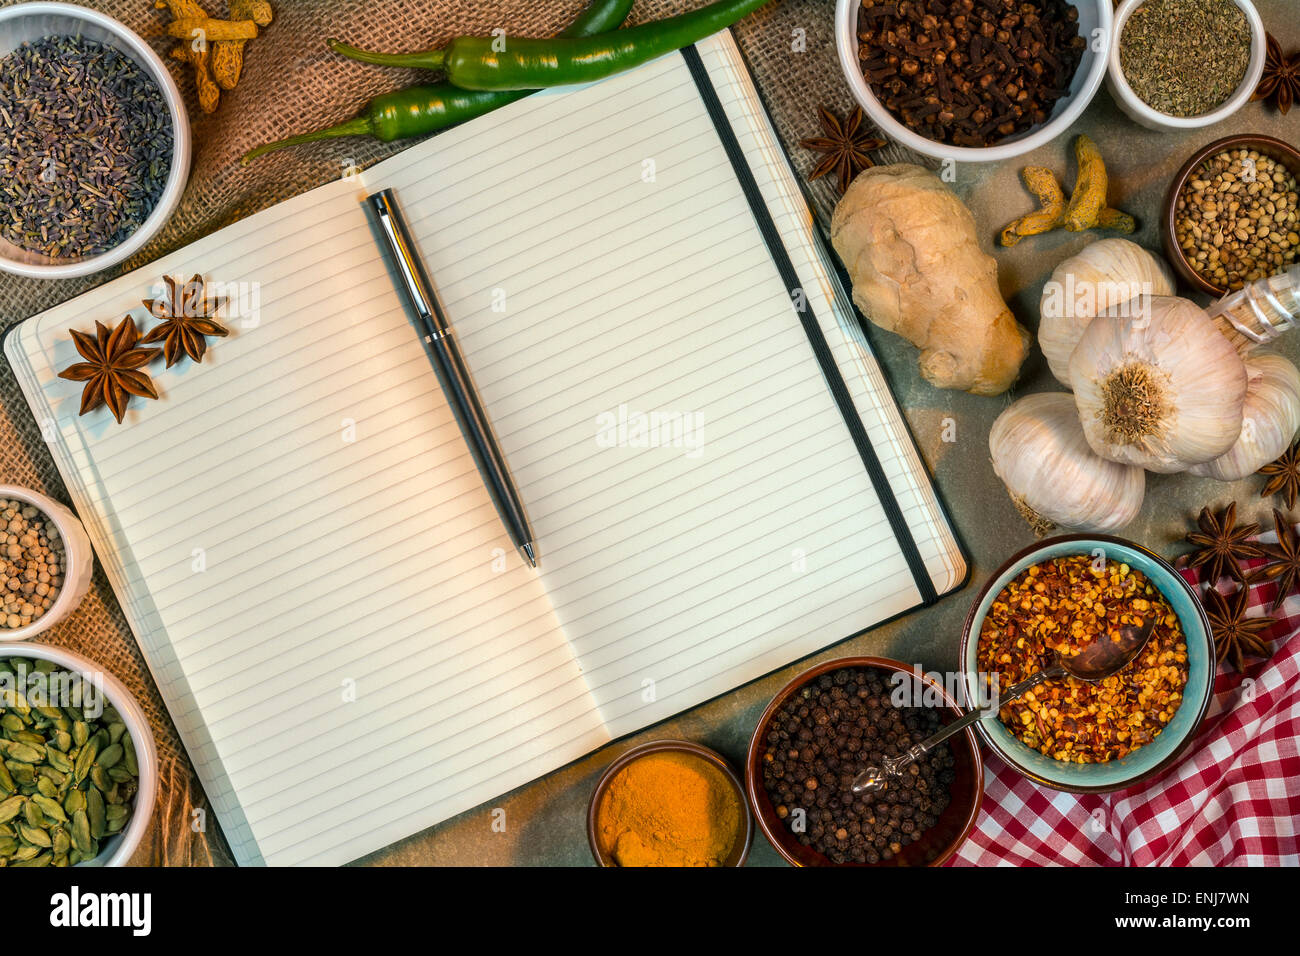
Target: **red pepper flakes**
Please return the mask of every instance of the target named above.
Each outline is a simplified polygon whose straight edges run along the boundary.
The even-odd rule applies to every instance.
[[[1116,639],[1123,626],[1141,627],[1153,614],[1157,619],[1151,638],[1139,657],[1118,673],[1094,685],[1071,677],[1048,681],[999,709],[999,719],[1022,743],[1056,760],[1079,763],[1103,763],[1126,756],[1157,737],[1180,707],[1188,673],[1187,647],[1179,620],[1166,600],[1142,573],[1122,563],[1108,561],[1099,568],[1089,555],[1079,555],[1053,559],[1026,569],[997,595],[982,625],[977,652],[978,667],[985,676],[996,674],[1001,688],[1007,688],[1054,663],[1055,654],[1072,657],[1097,638]]]

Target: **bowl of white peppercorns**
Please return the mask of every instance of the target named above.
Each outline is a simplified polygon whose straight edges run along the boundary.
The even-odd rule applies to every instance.
[[[8,485],[0,485],[0,643],[28,640],[63,620],[79,605],[89,589],[93,570],[93,551],[83,526],[69,509],[50,498],[30,490]]]

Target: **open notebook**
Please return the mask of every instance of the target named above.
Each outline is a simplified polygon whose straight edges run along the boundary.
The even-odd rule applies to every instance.
[[[240,863],[335,864],[349,861],[509,790],[623,736],[959,587],[966,565],[729,34],[598,85],[538,95],[410,149],[352,179],[329,184],[263,212],[19,325],[5,349]],[[131,312],[151,326],[141,303],[162,276],[196,274],[257,295],[199,365],[151,366],[162,400],[133,403],[122,427],[103,409],[78,418],[79,387],[55,375],[76,359],[68,331]],[[393,186],[449,313],[537,535],[540,571],[527,570],[509,543],[376,246],[360,198]]]

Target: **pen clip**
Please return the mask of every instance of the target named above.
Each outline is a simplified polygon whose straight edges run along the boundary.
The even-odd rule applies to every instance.
[[[431,287],[420,262],[415,256],[412,243],[405,227],[404,219],[398,209],[391,189],[386,189],[367,197],[367,201],[375,215],[403,282],[407,289],[412,306],[424,317],[433,317],[436,313]]]

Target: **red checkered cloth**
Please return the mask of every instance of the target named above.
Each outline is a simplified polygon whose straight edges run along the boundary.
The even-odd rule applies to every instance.
[[[1237,674],[1226,661],[1219,664],[1212,703],[1199,733],[1179,762],[1159,777],[1124,791],[1099,795],[1073,795],[1033,785],[985,748],[985,796],[976,828],[948,865],[1300,865],[1300,638],[1300,595],[1291,595],[1274,615],[1279,621],[1263,635],[1273,639],[1273,656],[1267,661],[1249,661],[1245,675]],[[1250,615],[1266,614],[1277,590],[1271,582],[1252,588]],[[1185,580],[1197,587],[1197,572],[1183,569]]]

